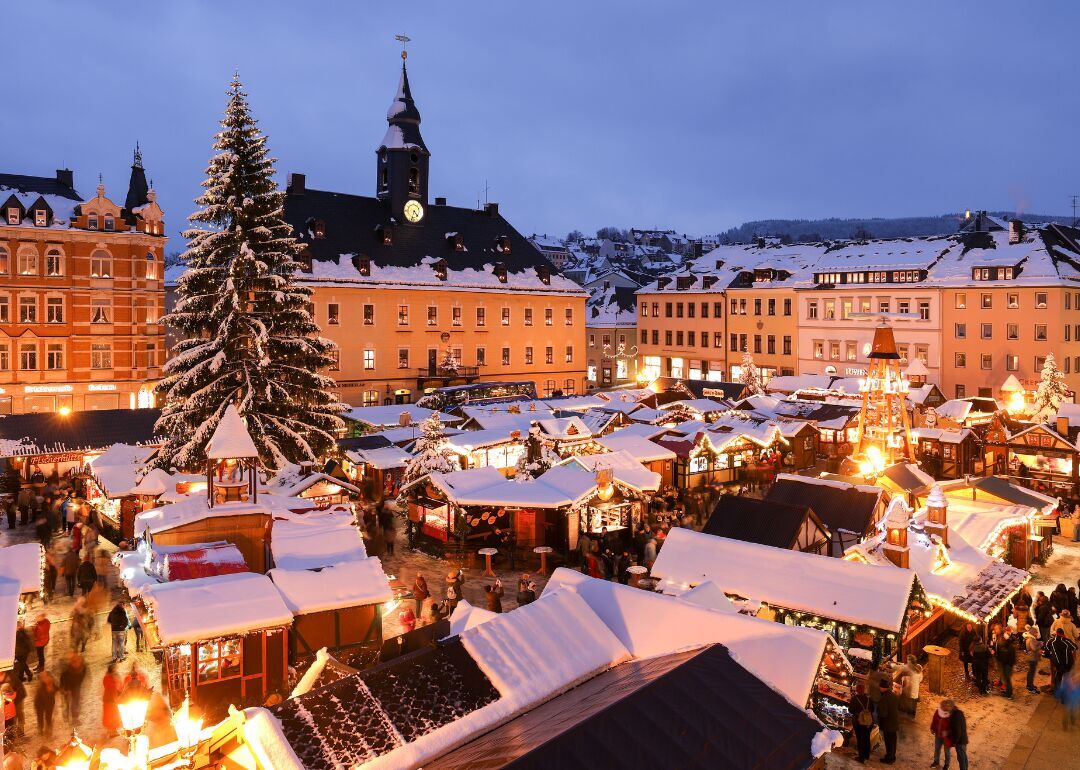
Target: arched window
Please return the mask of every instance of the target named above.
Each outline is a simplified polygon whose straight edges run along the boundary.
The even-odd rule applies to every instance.
[[[420,190],[420,176],[418,168],[411,168],[409,174],[409,192],[415,194],[419,194]]]
[[[107,231],[113,231],[115,228],[114,216],[107,214],[104,217],[104,229]]]
[[[157,265],[154,254],[152,252],[148,252],[146,256],[146,270],[145,277],[150,280],[155,280],[157,277]]]
[[[59,250],[51,247],[46,254],[46,276],[63,276],[63,256]]]
[[[388,169],[384,167],[380,171],[380,189],[384,190],[388,189],[389,183]]]
[[[88,214],[88,228],[92,230],[97,230],[99,226],[98,217],[96,214]]]
[[[92,253],[90,262],[91,264],[90,273],[91,277],[100,278],[107,278],[111,277],[111,257],[108,253],[102,250],[96,250]]]

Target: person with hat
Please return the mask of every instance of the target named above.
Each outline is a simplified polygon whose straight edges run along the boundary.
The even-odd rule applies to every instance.
[[[1073,620],[1072,614],[1069,609],[1062,609],[1057,618],[1051,626],[1050,631],[1052,637],[1060,629],[1064,631],[1064,635],[1068,638],[1075,644],[1080,642],[1080,631],[1075,624]]]
[[[883,764],[895,764],[899,729],[899,701],[897,695],[893,692],[891,680],[887,677],[879,681],[880,696],[877,706],[877,719],[879,728],[883,734],[885,745],[885,753],[881,760]]]
[[[1027,677],[1027,691],[1037,695],[1040,691],[1035,685],[1034,681],[1041,655],[1042,647],[1039,630],[1037,626],[1031,625],[1026,628],[1023,635],[1024,648],[1028,664]]]

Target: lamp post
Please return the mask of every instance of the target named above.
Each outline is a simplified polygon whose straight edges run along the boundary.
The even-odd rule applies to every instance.
[[[139,685],[131,684],[121,694],[118,700],[118,706],[123,732],[129,743],[129,757],[133,763],[137,761],[138,737],[144,729],[149,701],[149,693]]]
[[[93,756],[91,749],[83,743],[73,730],[71,739],[58,753],[55,761],[57,770],[88,770]]]
[[[184,702],[173,718],[173,723],[177,736],[180,757],[189,767],[193,766],[192,760],[200,739],[203,723],[202,715],[190,705],[189,698],[185,697]]]

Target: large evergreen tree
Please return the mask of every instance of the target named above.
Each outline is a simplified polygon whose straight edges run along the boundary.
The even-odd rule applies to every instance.
[[[1060,405],[1068,400],[1068,386],[1064,376],[1057,366],[1054,354],[1051,350],[1046,356],[1040,377],[1040,381],[1034,395],[1032,408],[1033,416],[1039,419],[1045,419],[1057,413]]]
[[[156,431],[167,439],[158,460],[161,466],[194,469],[205,460],[206,445],[226,406],[235,402],[267,467],[277,468],[287,462],[311,461],[334,446],[334,432],[342,426],[333,380],[318,371],[332,364],[332,343],[322,338],[308,310],[311,289],[294,284],[299,250],[282,210],[284,197],[273,180],[274,160],[267,154],[266,139],[253,118],[238,76],[233,76],[221,131],[216,135],[203,192],[195,201],[200,208],[188,218],[193,226],[183,234],[190,244],[183,258],[189,267],[178,283],[177,307],[163,320],[185,337],[176,345],[159,388],[166,400]]]
[[[752,395],[762,394],[764,390],[761,381],[760,371],[756,365],[751,354],[747,351],[743,351],[740,369],[739,380],[741,384],[745,385]]]

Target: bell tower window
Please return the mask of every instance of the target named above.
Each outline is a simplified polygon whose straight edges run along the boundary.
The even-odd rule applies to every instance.
[[[389,186],[389,172],[387,168],[383,167],[380,171],[380,190],[384,191],[388,190]]]
[[[419,194],[420,190],[420,178],[419,169],[412,167],[409,172],[409,194]]]

